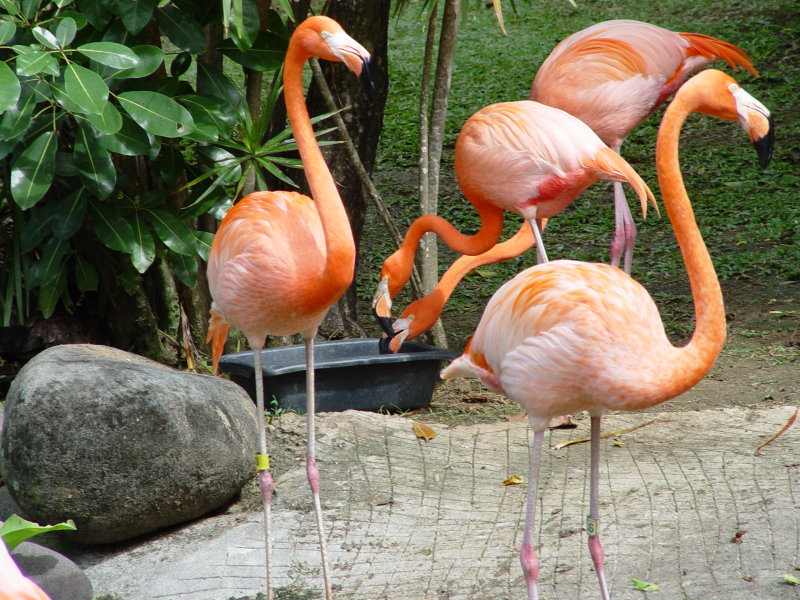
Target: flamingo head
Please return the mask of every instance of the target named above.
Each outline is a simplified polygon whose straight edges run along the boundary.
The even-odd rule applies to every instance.
[[[771,159],[774,142],[774,121],[768,109],[759,101],[746,91],[730,76],[716,69],[707,69],[697,74],[679,89],[678,94],[696,94],[700,100],[699,111],[720,118],[738,122],[754,144],[758,154],[761,167],[766,169]]]
[[[308,54],[326,60],[334,62],[341,62],[360,79],[369,98],[374,97],[375,90],[371,67],[371,55],[363,46],[346,33],[336,21],[326,16],[312,16],[301,23],[293,36],[292,40],[298,39]]]

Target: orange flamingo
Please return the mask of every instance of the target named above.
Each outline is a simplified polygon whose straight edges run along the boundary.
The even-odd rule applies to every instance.
[[[701,34],[677,33],[646,23],[635,21],[607,21],[591,26],[564,39],[543,62],[533,82],[529,99],[562,109],[583,121],[609,146],[617,152],[630,132],[651,114],[677,90],[689,74],[717,59],[725,59],[734,69],[741,67],[757,76],[750,59],[741,49],[727,42]],[[454,263],[431,293],[407,307],[393,325],[401,336],[390,344],[398,349],[403,339],[410,339],[428,330],[438,319],[447,300],[458,283],[469,271],[480,266],[516,257],[532,247],[536,238],[521,230],[498,249],[470,257],[461,257]],[[624,249],[624,270],[630,274],[636,231],[620,182],[614,182],[616,226],[611,249],[611,264],[618,266]]]
[[[49,596],[35,583],[22,574],[9,552],[5,544],[0,539],[0,600],[50,600]]]
[[[305,340],[307,400],[307,473],[312,492],[319,535],[326,598],[332,598],[319,494],[319,472],[315,461],[313,339],[330,306],[344,293],[354,277],[355,248],[349,221],[333,179],[316,142],[303,96],[302,75],[304,64],[310,56],[341,62],[363,79],[369,76],[370,54],[342,30],[340,25],[328,17],[316,16],[301,22],[291,37],[284,65],[284,93],[289,121],[302,159],[312,198],[293,192],[256,192],[240,200],[224,218],[214,239],[208,261],[208,282],[213,299],[208,335],[212,344],[213,368],[215,373],[230,325],[238,327],[245,335],[253,350],[258,413],[262,420],[259,444],[259,468],[265,516],[268,595],[272,598],[270,515],[272,484],[266,452],[266,435],[263,425],[264,400],[261,353],[267,335],[301,334]]]
[[[738,120],[757,146],[763,164],[770,159],[773,138],[772,121],[766,108],[741,88],[731,77],[717,70],[706,70],[684,83],[665,113],[658,135],[656,161],[664,202],[686,265],[695,307],[696,327],[689,344],[678,349],[669,342],[655,304],[645,289],[626,273],[609,265],[560,260],[528,268],[502,286],[492,297],[465,352],[442,371],[443,378],[478,377],[486,386],[519,402],[527,412],[534,433],[525,525],[520,557],[530,600],[537,599],[538,558],[532,545],[539,459],[545,430],[553,416],[587,410],[591,418],[590,508],[587,524],[589,547],[604,600],[609,600],[603,567],[603,551],[599,538],[598,487],[601,417],[606,410],[638,410],[656,405],[687,391],[711,369],[725,341],[726,323],[721,291],[710,257],[697,226],[678,163],[678,141],[682,123],[691,112],[700,112],[728,120]]]
[[[742,67],[755,76],[759,76],[746,52],[732,44],[703,34],[674,32],[651,24],[630,20],[613,20],[599,23],[572,34],[560,42],[541,65],[531,86],[530,99],[560,108],[584,121],[606,144],[617,152],[631,131],[649,116],[677,90],[691,73],[718,59],[724,60],[735,70]],[[621,184],[614,183],[615,233],[611,247],[611,264],[617,267],[624,251],[624,271],[630,273],[636,230]]]
[[[647,197],[655,204],[652,193],[628,163],[604,144],[587,125],[564,111],[534,101],[520,101],[488,105],[471,116],[461,129],[455,148],[455,172],[464,195],[485,215],[490,215],[502,225],[503,211],[507,210],[522,215],[528,223],[536,242],[538,263],[547,261],[540,233],[541,222],[561,211],[587,187],[601,179],[627,181],[639,196],[644,213]],[[471,238],[459,233],[439,216],[427,215],[416,220],[409,229],[400,248],[384,262],[380,283],[372,306],[384,331],[391,340],[388,345],[394,350],[402,344],[405,322],[390,324],[391,300],[402,288],[410,276],[416,244],[428,227],[440,234],[445,242],[456,251],[466,255],[482,253],[496,244],[500,232],[493,232],[491,238],[486,233],[494,221],[484,219],[479,232]]]

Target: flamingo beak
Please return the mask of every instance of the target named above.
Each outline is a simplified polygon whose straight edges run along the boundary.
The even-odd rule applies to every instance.
[[[389,353],[389,343],[396,334],[392,325],[391,312],[392,301],[389,295],[388,284],[388,276],[383,276],[374,295],[372,307],[374,316],[383,333],[379,343],[380,353],[383,354]]]
[[[768,119],[769,127],[767,133],[754,141],[754,145],[758,154],[759,162],[762,169],[765,169],[769,164],[771,160],[773,152],[775,136],[774,131],[774,118],[769,114]]]
[[[377,99],[377,89],[375,81],[374,72],[372,68],[372,59],[369,57],[362,57],[362,66],[361,73],[359,77],[365,95],[368,101],[373,102]]]

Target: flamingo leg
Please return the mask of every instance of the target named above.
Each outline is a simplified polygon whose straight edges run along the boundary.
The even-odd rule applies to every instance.
[[[540,264],[549,262],[544,246],[541,229],[541,224],[542,220],[537,218],[528,219],[528,222],[534,235],[536,247],[537,264]]]
[[[326,600],[333,600],[332,590],[329,573],[326,538],[322,516],[320,497],[320,476],[315,457],[315,429],[314,425],[315,407],[315,377],[313,347],[313,335],[305,337],[307,403],[306,407],[307,419],[307,453],[306,470],[308,480],[312,493],[319,539],[321,558]]]
[[[264,514],[266,565],[267,600],[274,600],[274,585],[271,566],[272,561],[271,510],[273,483],[269,467],[269,459],[266,446],[266,425],[264,421],[265,408],[261,348],[253,348],[257,411],[260,423],[259,434],[259,446],[257,458],[257,467],[262,495],[262,502]]]
[[[539,562],[533,544],[535,510],[538,488],[538,477],[541,452],[544,436],[544,431],[535,431],[530,461],[526,513],[522,544],[519,555],[521,565],[526,580],[528,600],[538,600],[538,582]]]
[[[602,600],[610,600],[604,572],[604,554],[599,535],[599,463],[601,432],[601,416],[591,416],[591,423],[590,496],[590,509],[587,521],[588,544],[600,587]]]

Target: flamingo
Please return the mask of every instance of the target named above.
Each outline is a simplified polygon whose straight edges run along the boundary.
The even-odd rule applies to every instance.
[[[490,105],[479,110],[466,121],[459,134],[455,149],[455,171],[462,191],[484,217],[479,233],[471,237],[462,235],[441,217],[430,215],[421,216],[410,227],[400,248],[384,262],[379,285],[373,303],[373,309],[389,341],[389,347],[396,352],[406,335],[405,322],[390,324],[391,300],[402,288],[410,276],[416,245],[423,232],[435,230],[453,250],[462,254],[475,255],[490,250],[497,242],[500,232],[486,233],[495,219],[502,225],[503,210],[523,215],[536,241],[538,263],[547,261],[540,233],[541,222],[562,210],[590,185],[601,179],[626,181],[635,189],[645,213],[648,198],[656,205],[651,191],[627,162],[611,149],[583,122],[563,111],[537,102],[526,100]]]
[[[316,514],[326,598],[331,600],[332,595],[319,493],[319,472],[315,460],[313,339],[329,308],[351,284],[354,275],[355,247],[347,215],[333,179],[316,142],[303,96],[302,75],[305,62],[312,56],[331,61],[341,61],[354,73],[369,83],[370,53],[348,35],[338,23],[328,17],[316,16],[307,19],[296,28],[289,43],[284,66],[284,93],[289,122],[301,156],[312,197],[285,191],[255,192],[240,200],[225,216],[213,241],[208,261],[208,281],[213,300],[207,340],[212,343],[212,363],[215,374],[230,325],[234,325],[243,332],[253,350],[258,413],[261,418],[258,464],[265,516],[268,598],[273,598],[270,526],[272,483],[266,451],[266,435],[263,421],[264,399],[261,353],[267,335],[301,334],[305,342],[307,401],[307,445],[306,468]]]
[[[582,120],[610,147],[617,152],[631,131],[648,117],[678,89],[690,74],[716,60],[723,59],[735,70],[741,67],[757,77],[757,72],[747,54],[735,45],[704,34],[674,32],[648,23],[630,20],[613,20],[599,23],[572,34],[560,42],[540,66],[531,87],[530,99],[560,108]],[[630,275],[633,248],[637,232],[621,185],[614,182],[615,232],[611,247],[611,264],[618,267],[624,251],[623,269]]]
[[[689,113],[700,112],[728,120],[738,120],[758,149],[763,163],[768,163],[774,137],[769,111],[724,73],[708,69],[685,82],[664,114],[657,141],[656,162],[664,202],[686,265],[695,307],[696,328],[687,346],[675,348],[668,340],[657,309],[648,292],[625,272],[610,265],[559,260],[530,267],[504,284],[492,297],[464,353],[442,371],[443,378],[477,377],[489,388],[519,402],[526,411],[534,434],[530,466],[526,515],[520,559],[526,582],[528,600],[536,600],[539,562],[532,544],[539,461],[545,429],[553,416],[587,410],[591,420],[590,507],[587,523],[588,545],[604,600],[609,598],[603,567],[603,551],[599,537],[598,488],[601,417],[606,410],[637,410],[657,405],[688,390],[710,371],[726,339],[726,322],[720,286],[710,257],[696,223],[678,163],[678,143],[681,126]]]
[[[0,540],[0,600],[50,600],[49,596],[35,583],[24,575],[22,573],[16,564],[2,540]]]
[[[606,144],[618,153],[629,133],[650,115],[674,93],[691,73],[718,59],[724,60],[735,69],[742,68],[754,75],[758,75],[746,53],[733,44],[702,34],[673,32],[651,24],[629,20],[618,20],[598,23],[564,38],[545,60],[536,74],[529,99],[561,109],[585,122]],[[521,230],[496,250],[457,259],[429,295],[407,306],[392,327],[400,336],[389,344],[398,349],[404,339],[410,339],[428,330],[438,319],[447,300],[460,280],[472,269],[518,256],[534,246],[535,238]],[[624,250],[624,271],[630,274],[636,231],[621,183],[614,181],[616,227],[611,249],[611,265],[618,266]],[[388,301],[382,301],[379,313],[386,314]],[[496,173],[486,171],[490,177],[497,177]],[[384,330],[390,330],[384,318]]]

